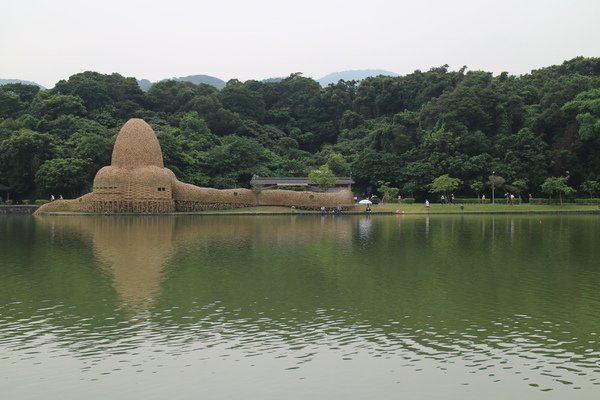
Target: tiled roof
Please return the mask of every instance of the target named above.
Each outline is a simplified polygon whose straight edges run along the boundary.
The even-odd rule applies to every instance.
[[[260,177],[256,176],[251,179],[250,184],[253,185],[289,185],[291,186],[296,185],[300,186],[313,185],[316,184],[310,180],[306,177]],[[336,177],[338,185],[344,185],[355,184],[351,177]]]

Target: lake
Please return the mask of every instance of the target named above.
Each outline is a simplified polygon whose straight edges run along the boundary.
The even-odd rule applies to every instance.
[[[44,216],[0,216],[0,392],[4,399],[357,399],[507,399],[600,399],[600,217],[596,215],[521,215],[517,216],[465,215],[346,216],[290,215],[286,216]]]

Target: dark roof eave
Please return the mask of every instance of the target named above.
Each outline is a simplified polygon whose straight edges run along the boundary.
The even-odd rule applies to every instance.
[[[309,184],[317,184],[304,177],[257,177],[251,179],[250,183],[251,185],[262,184],[262,185],[269,184],[285,184],[287,185],[300,184],[304,185]],[[354,180],[348,177],[337,177],[337,184],[342,185],[355,184]]]

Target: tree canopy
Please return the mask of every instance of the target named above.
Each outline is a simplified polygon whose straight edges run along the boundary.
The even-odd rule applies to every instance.
[[[95,172],[109,162],[112,144],[119,129],[130,117],[144,118],[155,129],[163,150],[165,162],[184,182],[226,188],[237,186],[248,187],[252,175],[304,176],[326,164],[335,175],[352,175],[356,192],[383,194],[379,188],[399,188],[402,196],[426,197],[434,180],[445,175],[456,179],[452,191],[464,196],[490,195],[492,172],[505,180],[493,183],[496,189],[504,185],[518,193],[545,193],[541,187],[548,177],[561,176],[570,171],[569,185],[590,189],[600,176],[600,58],[577,58],[520,76],[467,70],[450,71],[447,65],[396,77],[380,76],[359,81],[340,81],[325,87],[297,72],[279,81],[232,80],[220,91],[209,85],[170,80],[154,84],[147,92],[142,92],[134,78],[88,71],[74,75],[47,90],[23,84],[0,85],[0,181],[11,186],[16,198],[48,197],[48,190],[60,190],[73,197],[87,190]]]

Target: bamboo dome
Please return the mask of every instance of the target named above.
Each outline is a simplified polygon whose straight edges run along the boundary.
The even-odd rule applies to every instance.
[[[172,187],[177,178],[172,171],[164,167],[161,148],[157,138],[152,129],[143,119],[130,119],[121,129],[116,139],[112,155],[111,166],[102,167],[97,173],[93,185],[93,199],[90,206],[92,212],[133,212],[156,213],[175,211],[175,204],[172,197]]]
[[[121,129],[116,139],[112,154],[112,158],[111,165],[115,167],[131,169],[142,167],[153,166],[164,168],[163,158],[160,145],[156,136],[150,125],[141,119],[134,118],[127,121]]]

